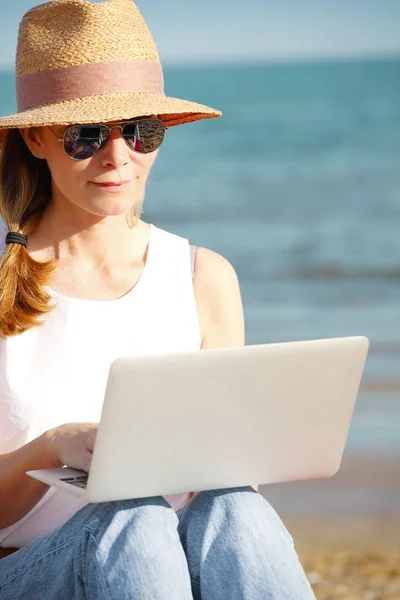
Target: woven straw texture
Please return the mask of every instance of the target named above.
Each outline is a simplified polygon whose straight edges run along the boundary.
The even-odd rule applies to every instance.
[[[16,79],[39,72],[93,63],[100,63],[149,61],[159,63],[159,55],[153,38],[141,14],[132,0],[106,0],[101,3],[92,3],[87,0],[54,0],[31,9],[25,16],[20,25],[16,61]],[[0,143],[5,131],[10,128],[41,126],[60,124],[107,122],[156,114],[169,126],[220,116],[220,112],[208,107],[188,101],[145,92],[121,92],[89,96],[29,108],[14,115],[0,118]]]
[[[16,76],[19,77],[44,70],[60,68],[92,62],[141,61],[159,61],[158,51],[150,32],[140,12],[132,0],[108,0],[100,4],[92,3],[82,0],[57,0],[34,8],[25,15],[20,25],[16,66]]]

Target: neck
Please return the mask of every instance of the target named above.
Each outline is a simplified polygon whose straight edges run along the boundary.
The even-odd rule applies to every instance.
[[[128,225],[124,214],[105,216],[99,216],[91,214],[67,203],[55,206],[51,201],[38,226],[28,239],[28,249],[33,258],[42,261],[53,259],[61,263],[68,262],[78,259],[94,266],[99,265],[123,264],[141,256],[143,249],[147,242],[149,226],[141,220],[132,230]]]

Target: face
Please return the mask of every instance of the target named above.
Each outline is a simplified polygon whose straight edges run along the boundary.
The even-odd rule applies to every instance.
[[[71,210],[75,207],[98,217],[112,216],[129,213],[136,201],[143,199],[146,182],[151,168],[157,156],[157,150],[148,154],[141,154],[128,147],[119,128],[112,129],[111,133],[106,145],[93,157],[83,160],[74,160],[67,155],[61,142],[56,138],[63,138],[67,126],[52,126],[51,129],[45,126],[39,130],[20,130],[32,154],[38,158],[46,160],[52,176],[53,204],[69,202]],[[109,128],[120,123],[108,123]]]

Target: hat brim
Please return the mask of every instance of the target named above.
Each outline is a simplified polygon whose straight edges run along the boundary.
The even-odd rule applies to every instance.
[[[79,123],[109,122],[151,115],[157,115],[163,120],[166,126],[170,127],[200,120],[220,117],[222,113],[207,106],[188,101],[157,94],[143,93],[118,93],[92,96],[66,101],[44,105],[25,110],[13,115],[0,118],[0,144],[7,129],[24,128],[57,125],[68,125]]]

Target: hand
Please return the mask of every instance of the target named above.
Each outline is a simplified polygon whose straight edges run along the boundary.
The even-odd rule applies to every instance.
[[[68,423],[47,431],[45,435],[50,452],[56,457],[56,461],[61,465],[83,470],[89,473],[95,439],[98,427],[97,423]]]

